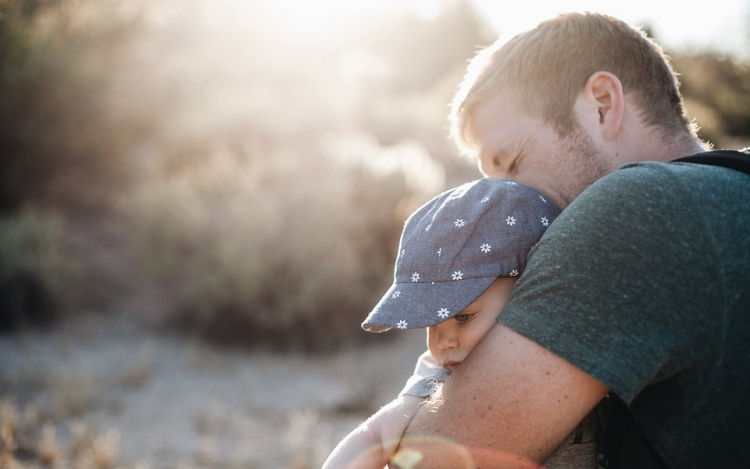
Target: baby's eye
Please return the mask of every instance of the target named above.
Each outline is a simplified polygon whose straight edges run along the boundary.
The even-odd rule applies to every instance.
[[[471,320],[475,315],[475,313],[461,313],[463,314],[458,314],[454,316],[455,320],[461,324],[465,323]]]

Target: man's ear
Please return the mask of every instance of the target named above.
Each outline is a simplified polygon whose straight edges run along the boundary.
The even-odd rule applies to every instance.
[[[613,140],[621,130],[625,109],[625,101],[621,82],[613,73],[603,71],[599,71],[592,74],[588,79],[583,90],[582,97],[587,104],[591,117],[599,120],[595,124],[604,140]]]

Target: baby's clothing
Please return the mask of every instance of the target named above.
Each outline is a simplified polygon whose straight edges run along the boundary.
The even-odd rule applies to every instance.
[[[431,395],[437,385],[441,384],[450,376],[451,372],[448,368],[442,366],[437,363],[432,356],[429,351],[425,351],[419,358],[413,374],[407,381],[404,387],[398,395],[411,395],[421,397],[427,397]]]
[[[546,469],[594,469],[598,468],[596,444],[597,415],[593,412],[588,415],[568,437],[543,464]],[[429,397],[438,385],[442,384],[451,374],[450,370],[438,364],[427,350],[419,357],[414,373],[407,381],[399,395],[411,395],[421,397]]]

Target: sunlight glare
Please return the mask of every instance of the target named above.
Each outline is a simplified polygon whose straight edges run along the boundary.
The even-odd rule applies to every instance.
[[[417,17],[424,21],[431,21],[437,18],[441,12],[442,6],[440,0],[415,0],[412,7]]]
[[[471,0],[480,15],[484,16],[502,37],[509,38],[522,31],[532,28],[541,21],[561,13],[576,11],[589,11],[609,14],[635,26],[648,26],[662,45],[669,47],[706,46],[732,51],[742,57],[747,56],[748,33],[747,22],[750,17],[750,3],[746,0],[717,0],[713,2],[698,2],[690,4],[679,0],[668,0],[657,2],[650,0],[633,0],[626,2],[619,0],[527,0],[510,5],[492,0]]]
[[[320,0],[312,2],[301,0],[282,0],[275,3],[275,7],[288,22],[296,29],[307,32],[323,32],[334,26],[341,24],[356,17],[364,15],[369,11],[378,9],[380,2],[376,0],[355,2],[335,0]]]
[[[419,18],[425,21],[430,21],[436,18],[441,10],[441,0],[360,0],[356,1],[338,0],[317,0],[313,2],[302,0],[279,0],[274,3],[274,8],[296,29],[302,32],[327,32],[333,27],[371,15],[391,11],[411,11]]]

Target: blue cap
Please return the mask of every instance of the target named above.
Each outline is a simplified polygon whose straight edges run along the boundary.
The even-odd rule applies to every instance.
[[[413,213],[407,220],[401,237],[394,275],[394,283],[364,321],[361,327],[370,332],[382,332],[394,328],[405,329],[429,327],[453,317],[477,299],[497,277],[519,275],[524,269],[529,252],[560,212],[545,196],[536,190],[512,180],[485,178],[458,187],[440,194]]]

